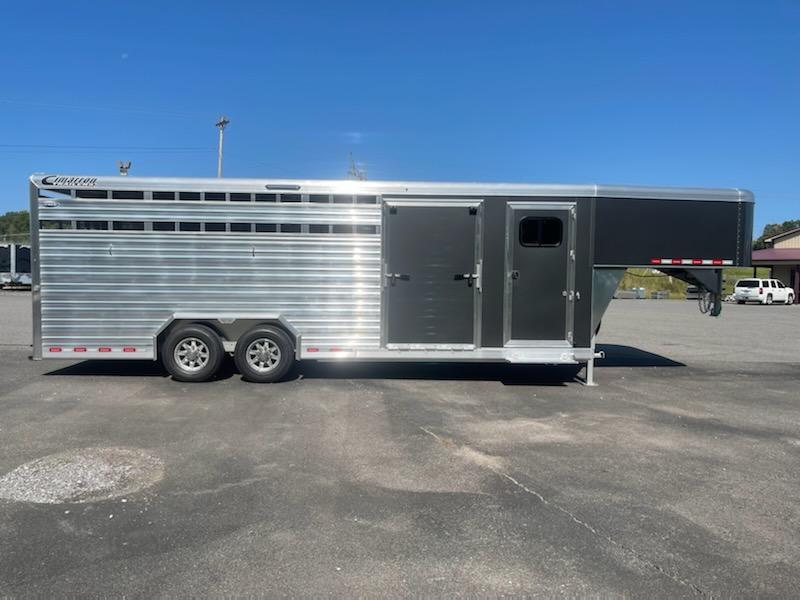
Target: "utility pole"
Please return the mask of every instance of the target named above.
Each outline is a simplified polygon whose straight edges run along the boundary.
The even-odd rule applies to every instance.
[[[348,170],[348,178],[355,180],[362,181],[367,179],[366,174],[358,165],[355,161],[353,157],[352,152],[349,152],[349,160],[350,166]]]
[[[215,125],[219,130],[218,160],[217,175],[218,179],[222,177],[223,151],[223,146],[224,130],[226,126],[231,122],[226,116],[221,116],[218,121]]]

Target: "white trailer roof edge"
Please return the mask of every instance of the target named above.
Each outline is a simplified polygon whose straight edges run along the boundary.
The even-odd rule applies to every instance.
[[[94,188],[112,190],[136,190],[141,189],[170,191],[253,192],[257,190],[280,193],[321,193],[401,195],[491,195],[565,197],[597,197],[742,202],[755,202],[752,191],[736,188],[664,187],[597,184],[542,184],[397,181],[370,181],[291,179],[158,177],[59,175],[36,173],[29,180],[39,188],[61,189],[72,188]]]

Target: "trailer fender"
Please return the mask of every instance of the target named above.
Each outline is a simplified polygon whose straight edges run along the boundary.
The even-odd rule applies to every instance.
[[[299,358],[299,352],[301,336],[296,329],[281,313],[233,313],[175,312],[166,320],[156,332],[153,339],[154,349],[154,359],[158,356],[160,342],[171,329],[180,323],[200,323],[212,328],[220,337],[226,352],[233,352],[237,341],[239,337],[256,325],[263,324],[277,326],[284,330],[292,340],[295,346],[296,357]]]

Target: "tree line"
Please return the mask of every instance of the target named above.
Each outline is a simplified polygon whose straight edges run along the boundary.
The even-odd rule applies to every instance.
[[[28,211],[23,210],[21,211],[10,211],[0,216],[0,240],[6,243],[10,242],[26,244],[29,242],[29,236],[30,228]]]

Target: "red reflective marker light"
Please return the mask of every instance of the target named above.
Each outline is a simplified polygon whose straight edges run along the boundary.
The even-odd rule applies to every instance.
[[[86,352],[88,348],[84,347],[74,347],[73,350],[75,352],[81,353],[82,352]]]
[[[721,259],[712,259],[712,265],[723,265],[723,260]]]
[[[136,352],[136,348],[134,347],[123,347],[123,352],[129,353],[134,352]]]
[[[312,353],[319,352],[319,348],[315,347],[309,347],[308,349],[307,347],[307,352]]]
[[[651,258],[650,260],[650,264],[661,264],[662,262],[660,258]]]
[[[703,264],[703,260],[701,259],[692,259],[692,264],[695,265],[701,265]]]
[[[102,353],[111,352],[111,348],[109,347],[100,347],[99,346],[98,351]]]
[[[328,350],[331,352],[339,352],[343,351],[343,349],[338,347],[332,347]]]
[[[62,348],[60,347],[49,347],[49,352],[62,352]]]
[[[682,264],[682,259],[680,258],[674,258],[671,260],[671,264],[675,265],[679,265]]]

